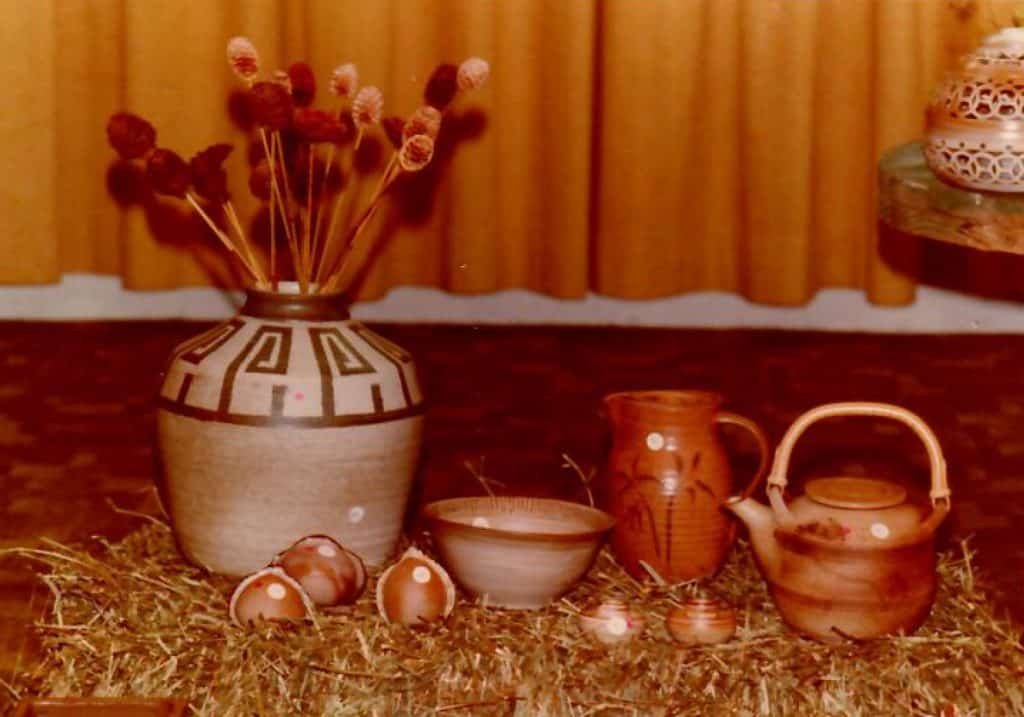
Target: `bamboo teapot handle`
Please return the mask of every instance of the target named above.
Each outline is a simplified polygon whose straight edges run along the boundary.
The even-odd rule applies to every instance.
[[[927,451],[931,469],[931,489],[929,494],[933,508],[932,514],[925,522],[930,525],[939,522],[948,512],[950,505],[950,491],[948,486],[946,465],[939,442],[931,428],[917,415],[899,406],[883,403],[861,402],[841,402],[823,405],[807,411],[794,422],[779,443],[772,468],[767,480],[767,493],[777,520],[781,524],[792,523],[792,516],[782,497],[787,483],[787,477],[791,455],[796,442],[811,424],[826,418],[845,416],[864,416],[889,418],[899,421],[913,430],[922,441]]]

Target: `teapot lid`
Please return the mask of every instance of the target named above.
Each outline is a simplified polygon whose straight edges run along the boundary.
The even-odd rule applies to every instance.
[[[906,490],[898,484],[880,480],[854,477],[815,478],[805,485],[805,494],[817,503],[834,507],[852,509],[878,509],[892,507],[905,502],[907,495]]]

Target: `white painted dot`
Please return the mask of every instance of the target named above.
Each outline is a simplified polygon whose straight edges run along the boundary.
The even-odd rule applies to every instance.
[[[611,634],[617,636],[623,635],[627,632],[628,626],[626,619],[621,616],[615,616],[607,620],[607,631]]]
[[[284,585],[277,583],[269,585],[266,589],[266,593],[271,599],[281,601],[287,596],[287,591]]]
[[[412,573],[412,577],[415,582],[422,584],[428,583],[431,579],[431,572],[426,566],[417,566]]]
[[[366,512],[362,506],[354,506],[348,510],[348,519],[353,524],[361,522],[365,516]]]
[[[870,525],[870,531],[873,536],[879,539],[887,539],[890,535],[890,530],[888,526],[883,523],[877,522]]]
[[[489,528],[490,524],[488,520],[484,517],[479,516],[473,518],[472,522],[472,526],[477,527]]]
[[[322,556],[330,558],[331,557],[335,557],[337,553],[336,549],[332,545],[326,544],[321,544],[317,549],[317,553]]]
[[[662,485],[663,493],[667,495],[671,495],[677,492],[679,482],[677,477],[673,476],[667,476],[662,481]]]
[[[650,432],[646,438],[646,446],[652,451],[659,451],[665,446],[665,440],[663,435],[658,432]]]

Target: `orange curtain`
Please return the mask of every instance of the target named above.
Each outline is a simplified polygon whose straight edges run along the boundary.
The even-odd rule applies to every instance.
[[[103,136],[106,117],[122,107],[148,116],[158,128],[160,143],[188,154],[216,141],[245,142],[225,107],[235,82],[223,59],[226,38],[240,33],[253,38],[270,69],[306,57],[322,79],[340,62],[357,62],[362,82],[383,88],[388,112],[406,114],[417,105],[425,77],[436,63],[478,55],[491,60],[492,80],[467,103],[487,117],[483,131],[459,145],[419,216],[397,211],[375,227],[384,243],[360,291],[367,298],[398,285],[429,285],[464,294],[522,287],[562,298],[591,292],[638,299],[708,288],[733,291],[765,303],[800,304],[825,286],[858,287],[879,304],[911,300],[914,280],[879,257],[874,204],[875,166],[882,150],[919,136],[928,92],[944,70],[983,35],[1008,22],[1018,0],[605,0],[598,2],[536,0],[0,0],[0,36],[8,59],[0,67],[8,108],[0,117],[2,217],[0,283],[49,283],[68,270],[121,274],[127,287],[143,289],[231,281],[219,249],[193,217],[118,208],[107,190],[106,173],[113,156]],[[232,189],[245,215],[257,209],[247,192],[243,151],[231,159]]]

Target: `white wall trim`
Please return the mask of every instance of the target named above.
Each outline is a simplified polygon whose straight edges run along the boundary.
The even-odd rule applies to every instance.
[[[561,324],[728,328],[735,327],[781,328],[810,330],[918,333],[1024,332],[1024,304],[983,299],[940,289],[921,287],[915,304],[904,307],[880,307],[869,304],[861,291],[845,289],[823,290],[805,307],[785,308],[757,305],[725,292],[700,292],[677,297],[645,301],[631,301],[591,295],[579,300],[560,300],[517,289],[479,296],[458,296],[427,288],[399,288],[377,301],[358,303],[352,313],[361,320],[406,323],[520,324]],[[47,320],[97,320],[181,318],[203,320],[226,318],[232,314],[241,296],[208,288],[140,292],[124,290],[116,277],[71,273],[54,285],[0,287],[0,319]]]

